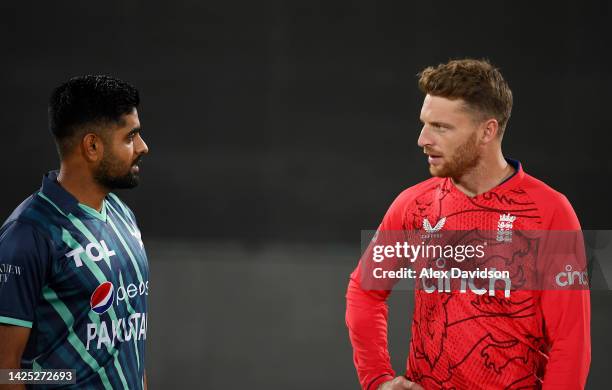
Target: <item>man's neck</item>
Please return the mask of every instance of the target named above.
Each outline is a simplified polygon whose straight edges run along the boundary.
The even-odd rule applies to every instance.
[[[76,169],[62,163],[57,179],[58,183],[67,191],[75,197],[80,203],[88,206],[98,211],[101,211],[103,205],[103,201],[108,192],[108,191],[97,183],[90,174],[81,169]]]
[[[497,186],[506,180],[514,174],[515,168],[506,161],[500,153],[493,158],[487,159],[483,158],[477,166],[459,178],[452,178],[453,182],[458,189],[469,197],[473,197],[486,192]]]

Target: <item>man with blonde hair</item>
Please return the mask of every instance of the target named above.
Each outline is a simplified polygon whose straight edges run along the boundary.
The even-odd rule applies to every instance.
[[[387,344],[387,299],[391,289],[372,289],[364,285],[365,264],[361,262],[351,275],[347,293],[346,320],[354,353],[354,361],[362,388],[370,390],[407,389],[577,389],[584,388],[590,363],[590,305],[588,288],[566,291],[547,289],[514,291],[509,297],[494,291],[492,295],[480,292],[416,289],[411,340],[406,375],[397,376],[391,366]],[[566,197],[524,172],[520,162],[504,157],[501,146],[512,108],[512,92],[500,72],[486,60],[463,59],[427,68],[419,74],[419,88],[425,95],[420,117],[423,124],[417,143],[427,156],[431,178],[404,191],[394,200],[377,232],[420,231],[425,237],[437,232],[452,231],[499,230],[498,241],[504,241],[514,233],[520,239],[519,231],[580,231],[579,221]]]

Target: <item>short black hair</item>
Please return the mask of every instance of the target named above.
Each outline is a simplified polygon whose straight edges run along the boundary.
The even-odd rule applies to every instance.
[[[82,126],[87,124],[100,125],[119,122],[122,115],[131,113],[140,104],[139,91],[132,85],[119,79],[106,75],[86,75],[72,78],[54,89],[49,100],[48,114],[49,120],[49,128],[55,139],[58,146],[58,151],[61,158],[74,144]]]

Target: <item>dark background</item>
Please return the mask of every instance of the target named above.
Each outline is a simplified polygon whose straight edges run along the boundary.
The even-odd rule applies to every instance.
[[[606,2],[429,2],[344,0],[310,1],[126,1],[1,2],[0,6],[1,80],[0,104],[2,180],[0,206],[2,219],[39,185],[43,173],[58,166],[53,142],[46,128],[46,102],[52,88],[73,75],[104,72],[131,81],[141,92],[140,116],[150,153],[144,162],[141,187],[121,194],[137,215],[150,258],[152,285],[148,367],[151,387],[250,388],[341,389],[357,387],[343,316],[347,276],[359,258],[360,230],[375,228],[392,199],[403,189],[428,177],[425,160],[416,143],[422,97],[416,86],[416,73],[425,67],[459,57],[485,57],[501,68],[515,95],[514,110],[503,142],[506,155],[522,161],[526,170],[568,196],[585,229],[609,229],[612,161],[609,155],[611,116],[610,4]],[[611,293],[593,292],[593,358],[589,388],[605,388],[609,382],[606,370],[612,338],[609,334]],[[399,293],[391,299],[391,348],[396,369],[402,371],[407,349],[411,308],[409,294]]]

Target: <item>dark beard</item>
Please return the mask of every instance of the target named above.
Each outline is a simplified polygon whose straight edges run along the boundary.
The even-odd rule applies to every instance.
[[[131,167],[139,162],[140,157],[136,159],[125,174],[116,174],[123,169],[119,164],[116,163],[116,158],[112,155],[108,155],[103,158],[93,178],[101,185],[110,190],[119,189],[130,189],[136,187],[139,183],[139,176],[131,171]]]

